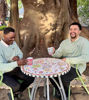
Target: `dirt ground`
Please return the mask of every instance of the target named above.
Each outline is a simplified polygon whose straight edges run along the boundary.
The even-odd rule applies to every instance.
[[[71,100],[89,100],[89,95],[85,92],[83,88],[72,88],[72,91]],[[1,90],[0,88],[0,100],[9,100],[8,96],[8,92],[10,91],[7,90],[3,90],[5,89]],[[41,88],[38,88],[38,91],[36,95],[36,99],[34,100],[45,100],[47,99],[43,97],[43,87],[39,87]],[[22,97],[17,100],[29,100],[30,100],[28,95],[28,91],[26,89],[23,93]],[[50,100],[61,100],[53,96],[52,86],[51,88],[50,86]],[[16,100],[18,99],[14,99]]]

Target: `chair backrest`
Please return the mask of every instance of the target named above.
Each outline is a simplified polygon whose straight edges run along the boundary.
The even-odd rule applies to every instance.
[[[79,73],[78,70],[78,63],[76,66],[76,70],[77,74]]]
[[[3,79],[3,74],[0,70],[0,86],[3,87],[6,89],[6,88],[10,90],[11,96],[10,95],[9,100],[14,100],[14,96],[13,93],[12,88],[8,86],[5,84],[4,85],[2,81]],[[4,86],[2,86],[2,85],[3,85]]]
[[[0,84],[1,84],[3,79],[3,75],[1,71],[0,73]]]
[[[76,70],[78,77],[82,84],[84,88],[88,94],[89,96],[89,91],[87,87],[86,86],[86,85],[83,80],[79,72],[78,71],[78,63],[76,66]]]

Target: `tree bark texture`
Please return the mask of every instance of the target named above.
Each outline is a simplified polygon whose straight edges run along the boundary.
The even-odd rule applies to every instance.
[[[0,20],[3,21],[4,21],[7,13],[6,14],[7,8],[7,4],[6,6],[5,0],[0,0]]]
[[[77,10],[77,0],[22,0],[22,1],[24,8],[24,15],[23,19],[20,24],[20,32],[22,43],[23,48],[22,49],[25,57],[26,56],[40,57],[44,57],[48,56],[47,49],[48,47],[55,46],[53,47],[58,48],[61,41],[68,37],[68,34],[69,24],[74,21],[78,21]]]
[[[19,32],[20,34],[19,29],[19,18],[18,5],[18,0],[10,0],[10,6],[11,4],[10,13],[10,26],[11,26],[15,29],[16,35],[16,39],[15,39],[18,45],[20,45],[20,41],[19,38],[20,40],[19,35],[20,35]]]

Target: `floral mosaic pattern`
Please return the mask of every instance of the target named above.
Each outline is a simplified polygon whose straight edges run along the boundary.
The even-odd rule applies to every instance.
[[[35,76],[40,77],[50,77],[60,75],[65,73],[69,71],[70,67],[67,63],[59,59],[53,58],[37,58],[39,59],[34,59],[33,61],[33,65],[26,65],[21,67],[22,72],[24,72],[26,74],[31,76],[31,75],[35,77]]]

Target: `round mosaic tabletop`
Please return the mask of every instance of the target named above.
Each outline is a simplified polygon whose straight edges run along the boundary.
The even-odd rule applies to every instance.
[[[35,77],[54,77],[52,76],[57,77],[55,76],[59,75],[63,74],[69,71],[70,69],[70,68],[69,64],[68,64],[60,59],[52,58],[37,58],[39,59],[35,59],[33,60],[33,64],[31,65],[25,65],[21,67],[22,72],[27,75]]]

